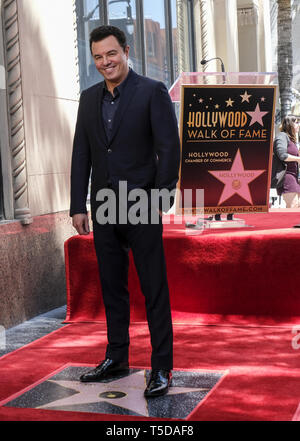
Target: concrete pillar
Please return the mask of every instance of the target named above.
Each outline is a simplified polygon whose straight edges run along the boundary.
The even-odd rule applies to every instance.
[[[272,72],[272,50],[271,27],[271,16],[270,5],[269,1],[259,0],[259,9],[258,34],[259,61],[258,65],[259,71],[264,72]]]
[[[202,59],[208,59],[213,58],[220,55],[216,55],[215,29],[214,16],[214,0],[199,0],[200,10],[201,37],[201,43]],[[216,61],[211,61],[209,64],[202,66],[201,70],[209,72],[213,72],[218,71],[218,66]]]
[[[187,29],[188,23],[187,0],[177,0],[177,17],[178,39],[178,67],[179,73],[184,72],[189,72],[190,70],[189,42]]]
[[[228,0],[225,2],[226,6],[226,29],[227,57],[227,71],[235,72],[239,72],[239,52],[238,37],[237,14],[237,0]]]
[[[214,17],[216,41],[216,52],[217,56],[221,57],[224,63],[226,71],[231,72],[239,72],[239,53],[238,36],[237,13],[237,4],[236,0],[226,0],[226,2],[219,0],[214,0]]]
[[[9,133],[7,109],[7,88],[5,62],[5,52],[3,38],[3,22],[1,19],[0,24],[0,112],[1,116],[0,121],[0,152],[3,189],[3,206],[5,219],[10,220],[14,219],[13,194],[12,172],[11,167],[11,157],[9,141]],[[1,15],[2,17],[3,5],[3,0],[0,0],[0,5]]]
[[[9,191],[10,181],[12,182],[13,194],[14,218],[21,221],[24,225],[32,222],[29,206],[28,195],[27,172],[26,153],[24,123],[23,98],[20,53],[18,15],[18,9],[17,0],[3,0],[1,7],[1,16],[3,16],[4,32],[4,40],[6,68],[5,88],[7,93],[8,119],[9,129],[10,167],[7,158],[4,158],[8,166],[8,173],[12,173],[10,179],[7,174],[4,178],[6,183],[6,191]]]
[[[242,72],[254,72],[259,71],[259,59],[258,36],[258,32],[259,8],[256,0],[252,1],[240,0],[238,2],[238,27],[239,49],[239,70]]]

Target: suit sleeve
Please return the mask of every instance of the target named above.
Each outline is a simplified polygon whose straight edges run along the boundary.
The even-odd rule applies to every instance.
[[[84,91],[80,98],[73,144],[72,160],[71,165],[71,195],[70,216],[81,213],[87,213],[86,203],[91,166],[91,158],[89,141],[84,123]]]
[[[273,145],[274,153],[278,158],[282,162],[286,160],[288,156],[287,150],[288,142],[288,137],[285,133],[281,132],[276,137],[274,141],[274,147]]]
[[[155,150],[158,158],[156,178],[156,188],[161,189],[167,188],[170,191],[176,188],[177,180],[178,182],[180,159],[180,144],[177,120],[172,102],[166,87],[162,82],[158,82],[156,85],[152,95],[151,104],[151,124]]]

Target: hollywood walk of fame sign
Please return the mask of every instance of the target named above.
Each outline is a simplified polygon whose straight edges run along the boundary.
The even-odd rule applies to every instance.
[[[273,130],[276,85],[223,85],[183,85],[181,95],[181,164],[180,177],[178,186],[181,192],[182,199],[177,198],[176,214],[195,214],[199,213],[210,214],[260,212],[268,212],[271,174]],[[199,205],[196,195],[199,189],[204,189],[204,207]],[[192,195],[187,203],[185,193],[188,189]]]

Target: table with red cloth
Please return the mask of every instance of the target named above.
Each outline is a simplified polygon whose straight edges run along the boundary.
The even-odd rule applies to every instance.
[[[163,217],[164,227],[164,244],[170,293],[172,313],[176,321],[187,314],[192,318],[200,314],[272,316],[300,316],[300,229],[293,227],[300,222],[300,211],[284,211],[238,215],[234,217],[245,220],[247,228],[206,229],[198,234],[185,227],[186,218],[181,219],[168,214]],[[67,309],[66,322],[101,321],[105,319],[96,257],[93,245],[93,237],[91,232],[88,236],[73,236],[65,242],[65,261],[67,292]],[[144,298],[140,290],[139,282],[131,253],[128,284],[131,301],[131,321],[145,321]]]

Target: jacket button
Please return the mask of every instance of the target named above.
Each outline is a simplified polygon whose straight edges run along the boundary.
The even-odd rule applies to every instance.
[[[108,153],[112,153],[112,150],[110,149],[107,150]]]

